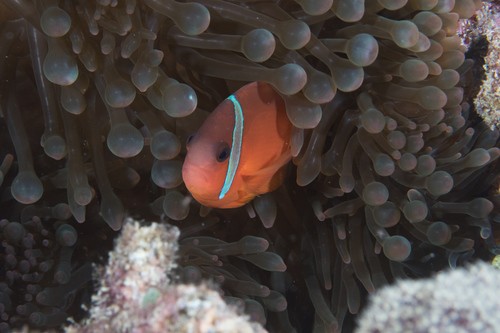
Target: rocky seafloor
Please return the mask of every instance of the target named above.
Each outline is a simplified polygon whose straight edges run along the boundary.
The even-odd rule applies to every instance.
[[[143,295],[126,295],[118,299],[120,306],[143,305],[140,322],[128,323],[126,313],[109,307],[110,321],[121,313],[121,332],[168,331],[178,308],[200,320],[199,331],[223,331],[236,324],[243,332],[265,329],[270,332],[352,332],[370,294],[398,280],[425,278],[439,271],[463,266],[477,260],[488,261],[500,253],[498,174],[500,150],[498,143],[498,2],[473,0],[200,0],[188,2],[168,0],[4,0],[0,6],[0,332],[17,329],[61,331],[73,321],[72,329],[113,331],[112,327],[81,320],[95,315],[96,295],[112,295],[106,291],[141,280],[113,272],[112,244],[129,215],[150,229],[150,220],[160,223],[150,241],[164,240],[177,249],[176,266],[157,253],[160,246],[144,246],[138,262],[149,286]],[[226,210],[201,207],[184,187],[181,174],[186,139],[227,95],[250,81],[268,81],[282,97],[293,127],[291,145],[293,157],[284,184],[275,191],[258,197],[244,207]],[[228,303],[233,317],[219,316],[200,301],[196,310],[180,306],[173,294],[193,300],[193,283],[224,312]],[[145,325],[155,315],[167,320]],[[178,230],[176,236],[162,236],[165,230]],[[239,322],[244,311],[252,323]],[[172,306],[146,312],[170,301]],[[228,323],[215,329],[211,323]],[[180,331],[194,328],[187,323]]]

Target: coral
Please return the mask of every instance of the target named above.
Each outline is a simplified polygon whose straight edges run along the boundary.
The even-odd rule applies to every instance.
[[[500,302],[497,296],[500,291],[500,286],[498,282],[500,278],[500,271],[485,263],[480,262],[465,268],[441,272],[432,278],[418,281],[401,280],[392,286],[385,287],[370,297],[369,304],[359,318],[359,326],[355,333],[404,332],[422,332],[491,333],[500,331],[500,319],[498,312]]]
[[[492,261],[492,266],[498,269],[500,269],[500,255],[499,257],[498,255],[494,257]]]
[[[485,58],[485,72],[486,78],[474,102],[477,112],[492,126],[499,128],[499,120],[500,116],[498,112],[500,108],[500,88],[498,84],[500,76],[500,70],[499,66],[500,60],[500,47],[499,42],[500,30],[499,26],[500,20],[500,6],[485,3],[477,16],[480,25],[489,43],[488,49],[488,53]]]
[[[485,37],[487,44],[487,49],[484,59],[484,78],[474,102],[475,107],[480,116],[492,127],[499,128],[499,121],[500,115],[498,111],[500,108],[500,88],[498,84],[500,76],[500,70],[499,66],[500,60],[500,46],[498,41],[500,34],[500,7],[497,2],[483,2],[481,8],[474,17],[461,23],[461,34],[467,44],[477,43],[481,43],[481,39]]]
[[[470,75],[473,61],[465,58],[466,49],[457,34],[459,20],[472,16],[481,5],[480,0],[292,0],[274,1],[198,0],[194,1],[124,0],[68,1],[46,0],[5,0],[0,6],[0,127],[8,131],[0,131],[0,218],[20,222],[22,210],[34,204],[38,215],[54,216],[62,203],[69,209],[64,221],[80,233],[75,254],[87,262],[105,254],[115,231],[120,229],[127,214],[156,219],[163,215],[180,228],[180,270],[184,280],[213,279],[220,282],[226,301],[243,302],[248,313],[270,331],[349,331],[368,294],[400,277],[419,278],[445,268],[459,266],[475,258],[487,260],[498,254],[500,198],[490,188],[498,185],[499,133],[475,117]],[[236,210],[209,210],[194,201],[182,183],[181,169],[185,153],[184,142],[222,100],[249,81],[267,81],[284,99],[288,116],[294,127],[291,140],[293,159],[283,186]],[[71,259],[72,273],[82,264]]]
[[[176,265],[177,241],[180,232],[176,227],[155,223],[145,226],[131,218],[127,218],[106,266],[100,269],[98,281],[99,285],[97,292],[92,298],[92,306],[90,310],[90,317],[81,324],[68,327],[66,332],[180,332],[266,332],[259,324],[249,322],[247,318],[238,314],[234,308],[227,305],[218,293],[203,283],[199,285],[189,284],[176,284],[170,279]]]

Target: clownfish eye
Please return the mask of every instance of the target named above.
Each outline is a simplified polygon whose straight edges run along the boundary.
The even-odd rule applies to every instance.
[[[219,148],[218,148],[216,157],[218,162],[222,162],[226,160],[229,157],[230,153],[230,148],[228,144],[226,143],[222,143]]]
[[[192,141],[195,135],[196,134],[191,134],[191,136],[190,134],[186,140],[186,146],[188,146]]]

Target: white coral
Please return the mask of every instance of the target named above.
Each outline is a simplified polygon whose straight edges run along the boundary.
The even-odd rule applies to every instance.
[[[356,333],[374,333],[385,332],[398,333],[402,332],[477,333],[495,333],[500,332],[500,315],[498,311],[500,307],[500,271],[485,263],[480,262],[469,267],[439,273],[433,279],[417,280],[401,280],[394,285],[383,288],[372,297],[369,305],[359,319],[359,326]]]
[[[67,328],[66,332],[71,333],[93,332],[97,333],[110,332],[123,332],[146,333],[165,332],[180,333],[184,332],[239,333],[266,332],[259,324],[250,322],[247,316],[240,315],[235,308],[227,305],[216,291],[209,288],[206,284],[194,285],[172,284],[168,275],[176,266],[175,258],[178,247],[177,240],[180,232],[176,227],[155,223],[145,226],[138,222],[128,218],[115,245],[115,249],[110,253],[107,266],[101,270],[99,280],[100,286],[93,298],[93,305],[90,311],[90,317],[82,323]]]

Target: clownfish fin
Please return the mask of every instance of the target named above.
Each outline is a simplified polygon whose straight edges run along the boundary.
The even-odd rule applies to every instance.
[[[275,190],[282,185],[285,178],[288,170],[287,168],[287,164],[285,164],[275,173],[271,180],[269,184],[269,189],[268,191],[270,192]]]
[[[255,197],[255,193],[251,193],[243,189],[240,189],[237,191],[238,195],[238,202],[243,203],[245,203],[249,201]]]
[[[253,175],[242,175],[242,180],[245,185],[245,189],[240,191],[247,193],[251,192],[255,195],[258,195],[272,191],[276,189],[282,184],[286,174],[286,165],[282,165],[277,171],[276,166],[270,167],[263,170],[259,170],[259,172]]]
[[[244,186],[244,188],[238,190],[238,192],[246,192],[251,189],[252,190],[256,189],[254,188],[259,188],[263,182],[265,182],[266,175],[263,176],[259,174],[260,175],[243,175],[241,176]]]
[[[260,168],[260,169],[254,171],[252,170],[248,176],[245,171],[242,171],[243,177],[250,176],[257,176],[270,177],[276,173],[282,166],[287,164],[291,159],[291,156],[288,154],[281,154],[280,156],[272,159],[268,161],[266,161],[265,166]]]

